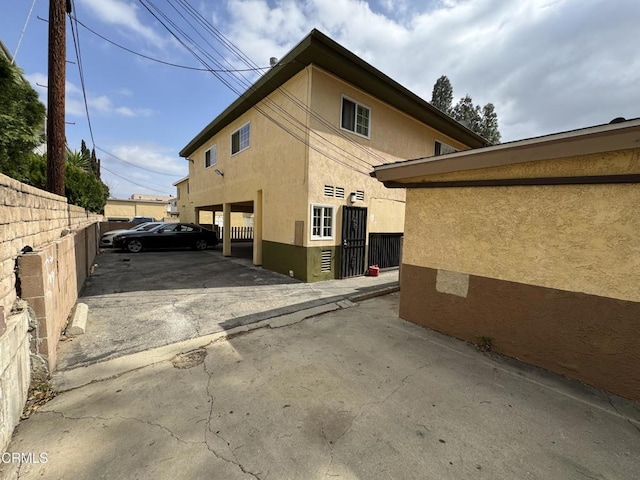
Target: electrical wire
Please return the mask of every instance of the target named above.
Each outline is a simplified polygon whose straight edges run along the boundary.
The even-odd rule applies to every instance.
[[[74,27],[74,21],[70,14],[69,15],[73,40],[77,61],[85,109],[92,146],[95,150],[95,140],[89,112],[85,81],[80,48],[79,32],[76,32],[78,26]],[[73,11],[75,11],[75,0],[71,0],[73,7]]]
[[[29,11],[25,22],[20,35],[19,38],[17,45],[12,57],[11,61],[11,65],[15,65],[16,57],[18,52],[22,41],[33,10],[36,2],[36,0],[33,0]]]
[[[276,89],[306,113],[310,115],[335,134],[345,140],[357,149],[376,160],[375,164],[387,162],[387,158],[374,152],[355,141],[351,138],[343,131],[335,127],[333,123],[327,120],[304,103],[288,92],[281,86],[272,81]],[[252,60],[239,49],[236,45],[214,26],[204,18],[200,12],[192,6],[185,0],[177,0],[184,8],[188,9],[192,16],[196,17],[199,23],[207,29],[227,47],[231,53],[235,55],[244,63],[248,66],[253,66]],[[329,141],[316,132],[311,131],[324,140]],[[372,167],[375,163],[366,162],[367,167]],[[347,153],[353,156],[349,151]]]
[[[100,151],[104,153],[121,162],[142,170],[157,174],[171,177],[176,178],[181,178],[185,175],[175,175],[150,169],[145,167],[142,167],[131,162],[125,160],[101,148],[96,146],[95,148]]]
[[[172,36],[203,64],[207,65],[205,57],[219,65],[219,61],[213,57],[201,47],[181,28],[150,0],[138,0],[143,6]],[[287,126],[270,115],[259,106],[254,104],[253,108],[292,136],[323,156],[357,172],[369,176],[369,170],[364,171],[344,161],[309,143],[306,138],[295,133]],[[281,106],[267,98],[264,102],[273,110],[280,110],[288,119],[289,124],[301,130],[305,135],[312,131],[305,124],[294,117]],[[217,78],[241,98],[246,98],[256,86],[249,85],[248,89],[244,91],[240,90],[220,75],[213,73]],[[325,147],[329,146],[334,150],[340,150],[344,153],[349,154],[346,150],[323,138],[326,142]],[[178,34],[179,33],[201,53],[196,53]],[[370,168],[371,164],[364,162],[365,168]],[[354,156],[355,160],[361,161],[360,157]],[[215,48],[214,51],[224,58]],[[236,82],[242,83],[236,76]],[[168,25],[172,26],[176,30],[172,30]],[[246,83],[247,79],[243,76],[242,78]],[[195,29],[190,23],[191,27]]]
[[[114,41],[97,32],[89,27],[74,16],[73,20],[87,30],[98,37],[114,46],[132,54],[148,60],[169,66],[189,70],[206,72],[210,72],[212,69],[182,65],[162,60],[137,52]],[[239,72],[262,71],[270,69],[272,67],[253,67],[255,68],[239,69],[234,69],[216,70],[219,72]]]
[[[159,193],[169,196],[170,194],[164,191],[157,190],[148,186],[142,185],[144,184],[137,183],[111,170],[101,165],[101,169],[103,169],[115,176],[127,182],[140,187]]]

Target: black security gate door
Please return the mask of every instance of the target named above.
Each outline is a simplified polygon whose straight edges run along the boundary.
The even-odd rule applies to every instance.
[[[367,208],[344,206],[342,218],[342,242],[340,278],[345,278],[365,274],[366,235]]]

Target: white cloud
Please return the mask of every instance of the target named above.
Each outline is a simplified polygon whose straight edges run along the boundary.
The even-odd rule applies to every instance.
[[[188,174],[188,166],[187,162],[170,149],[151,144],[120,144],[105,149],[115,156],[112,156],[102,151],[97,152],[102,164],[105,168],[102,173],[103,180],[110,186],[110,195],[115,198],[130,198],[131,192],[138,193],[176,195],[176,190],[171,184]]]
[[[77,0],[81,6],[86,7],[97,17],[105,23],[122,27],[146,39],[151,43],[164,43],[164,40],[150,27],[144,24],[138,17],[139,7],[133,2],[122,0]]]
[[[629,0],[610,2],[603,0],[530,0],[526,2],[505,2],[501,0],[443,0],[436,2],[380,0],[381,13],[375,12],[368,3],[357,0],[308,0],[304,2],[253,0],[231,0],[227,3],[228,21],[225,27],[232,40],[258,64],[264,64],[270,56],[282,56],[313,28],[317,28],[428,101],[434,82],[440,75],[448,75],[457,98],[470,94],[476,104],[495,103],[504,141],[608,122],[616,116],[637,117],[640,103],[640,57],[636,52],[640,39],[636,19],[640,17],[640,2]],[[402,7],[413,13],[409,16],[402,16]]]

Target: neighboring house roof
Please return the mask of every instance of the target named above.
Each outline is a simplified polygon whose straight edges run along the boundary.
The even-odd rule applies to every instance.
[[[172,184],[174,186],[178,186],[180,184],[189,180],[189,176],[187,176],[179,180]]]
[[[402,180],[418,177],[537,161],[562,158],[636,148],[640,148],[640,118],[602,125],[526,139],[482,148],[462,151],[440,156],[423,158],[375,166],[373,175],[388,187],[404,188],[421,186],[421,184],[412,184]]]
[[[419,97],[316,29],[313,29],[303,40],[281,59],[279,63],[262,76],[259,80],[208,125],[180,151],[180,156],[187,157],[223,128],[239,117],[306,67],[312,64],[330,72],[344,80],[450,137],[472,148],[482,147],[488,144],[486,140]]]

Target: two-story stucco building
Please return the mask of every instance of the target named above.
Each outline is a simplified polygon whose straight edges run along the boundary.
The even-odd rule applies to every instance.
[[[254,213],[254,264],[307,281],[362,275],[371,261],[366,259],[370,235],[402,233],[404,226],[405,191],[388,189],[370,176],[374,165],[482,146],[486,143],[482,138],[438,110],[317,30],[313,31],[187,144],[179,154],[189,160],[188,207],[191,211],[184,214],[198,218],[198,211],[222,212],[225,225],[229,225],[232,212]],[[223,254],[231,255],[231,244],[225,227]]]

